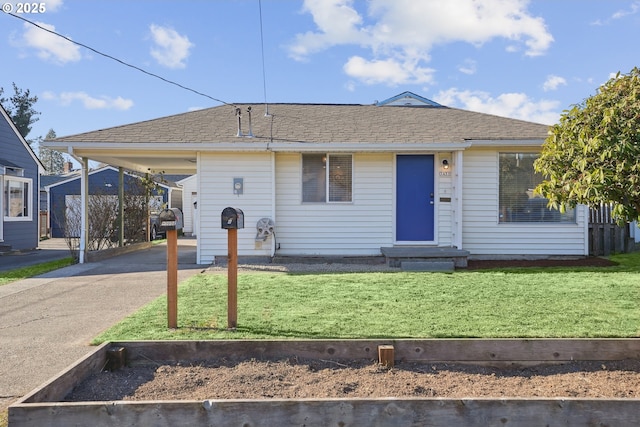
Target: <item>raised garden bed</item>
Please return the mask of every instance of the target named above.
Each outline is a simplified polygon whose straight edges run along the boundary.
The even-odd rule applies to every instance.
[[[446,367],[459,366],[454,370],[480,372],[507,377],[501,370],[517,367],[522,372],[533,366],[544,375],[545,366],[571,365],[577,361],[592,361],[591,365],[613,373],[618,365],[631,370],[616,378],[639,377],[640,339],[609,339],[533,340],[511,339],[492,340],[474,339],[445,340],[251,341],[201,341],[108,343],[103,345],[56,377],[9,408],[9,427],[18,427],[38,425],[57,426],[81,425],[102,426],[152,425],[157,426],[283,426],[287,425],[322,426],[350,426],[373,425],[403,426],[432,425],[438,426],[539,425],[640,425],[640,400],[634,396],[639,388],[634,384],[627,397],[515,397],[505,390],[501,397],[460,396],[456,397],[417,397],[411,396],[353,397],[348,387],[344,389],[344,397],[315,396],[302,398],[269,398],[203,398],[187,400],[127,400],[69,401],[72,390],[82,389],[89,381],[109,381],[124,381],[122,377],[98,374],[125,354],[127,367],[139,381],[143,375],[135,376],[135,369],[156,369],[165,373],[177,367],[201,366],[216,361],[213,365],[219,368],[223,359],[225,367],[248,360],[253,364],[285,360],[287,365],[309,362],[352,369],[353,364],[370,369],[383,350],[386,358],[391,350],[395,368],[374,368],[386,378],[424,363],[423,370],[442,370]]]

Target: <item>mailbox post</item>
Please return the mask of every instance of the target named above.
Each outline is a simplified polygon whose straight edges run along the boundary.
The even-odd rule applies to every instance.
[[[183,219],[182,212],[176,208],[162,210],[159,215],[159,230],[166,232],[167,240],[167,307],[168,327],[173,329],[177,328],[177,282],[178,261],[177,238],[177,230],[183,229]]]
[[[244,215],[242,210],[230,207],[228,207],[222,210],[221,219],[221,229],[228,229],[228,329],[235,329],[237,326],[237,230],[244,228]]]

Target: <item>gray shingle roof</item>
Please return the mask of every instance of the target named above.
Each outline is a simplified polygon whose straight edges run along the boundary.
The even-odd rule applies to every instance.
[[[480,140],[541,140],[546,138],[549,128],[545,125],[480,113],[445,107],[387,106],[340,104],[270,104],[268,108],[270,116],[265,116],[265,107],[260,104],[238,104],[234,106],[226,105],[125,125],[79,134],[57,138],[58,142],[173,143],[216,143],[251,142],[248,138],[237,138],[238,124],[235,107],[241,108],[242,134],[249,133],[249,118],[247,107],[252,106],[252,121],[253,141],[332,143],[423,143],[460,142],[471,139]]]

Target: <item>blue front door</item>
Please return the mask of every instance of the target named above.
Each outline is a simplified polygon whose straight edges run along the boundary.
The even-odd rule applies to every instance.
[[[397,155],[396,160],[396,241],[434,241],[434,155]]]

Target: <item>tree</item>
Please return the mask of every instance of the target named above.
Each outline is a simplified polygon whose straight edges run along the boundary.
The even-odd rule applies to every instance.
[[[534,164],[536,171],[542,173],[545,179],[535,190],[549,200],[549,205],[563,210],[581,204],[593,206],[611,202],[614,206],[612,214],[619,224],[640,219],[640,69],[636,68],[624,76],[619,73],[599,88],[596,94],[562,114],[559,123],[553,126],[543,145],[541,155]]]
[[[7,112],[16,126],[22,137],[26,139],[27,135],[30,133],[32,124],[39,120],[36,116],[41,114],[32,108],[38,99],[37,96],[30,96],[30,92],[28,89],[24,91],[18,88],[15,83],[13,83],[14,95],[8,98],[3,97],[4,89],[0,87],[0,103]]]
[[[65,160],[64,156],[61,152],[44,147],[39,143],[38,156],[45,167],[48,175],[59,175],[64,173],[64,166]],[[44,139],[49,140],[56,138],[56,134],[54,130],[51,128]],[[37,141],[42,142],[41,136]]]

